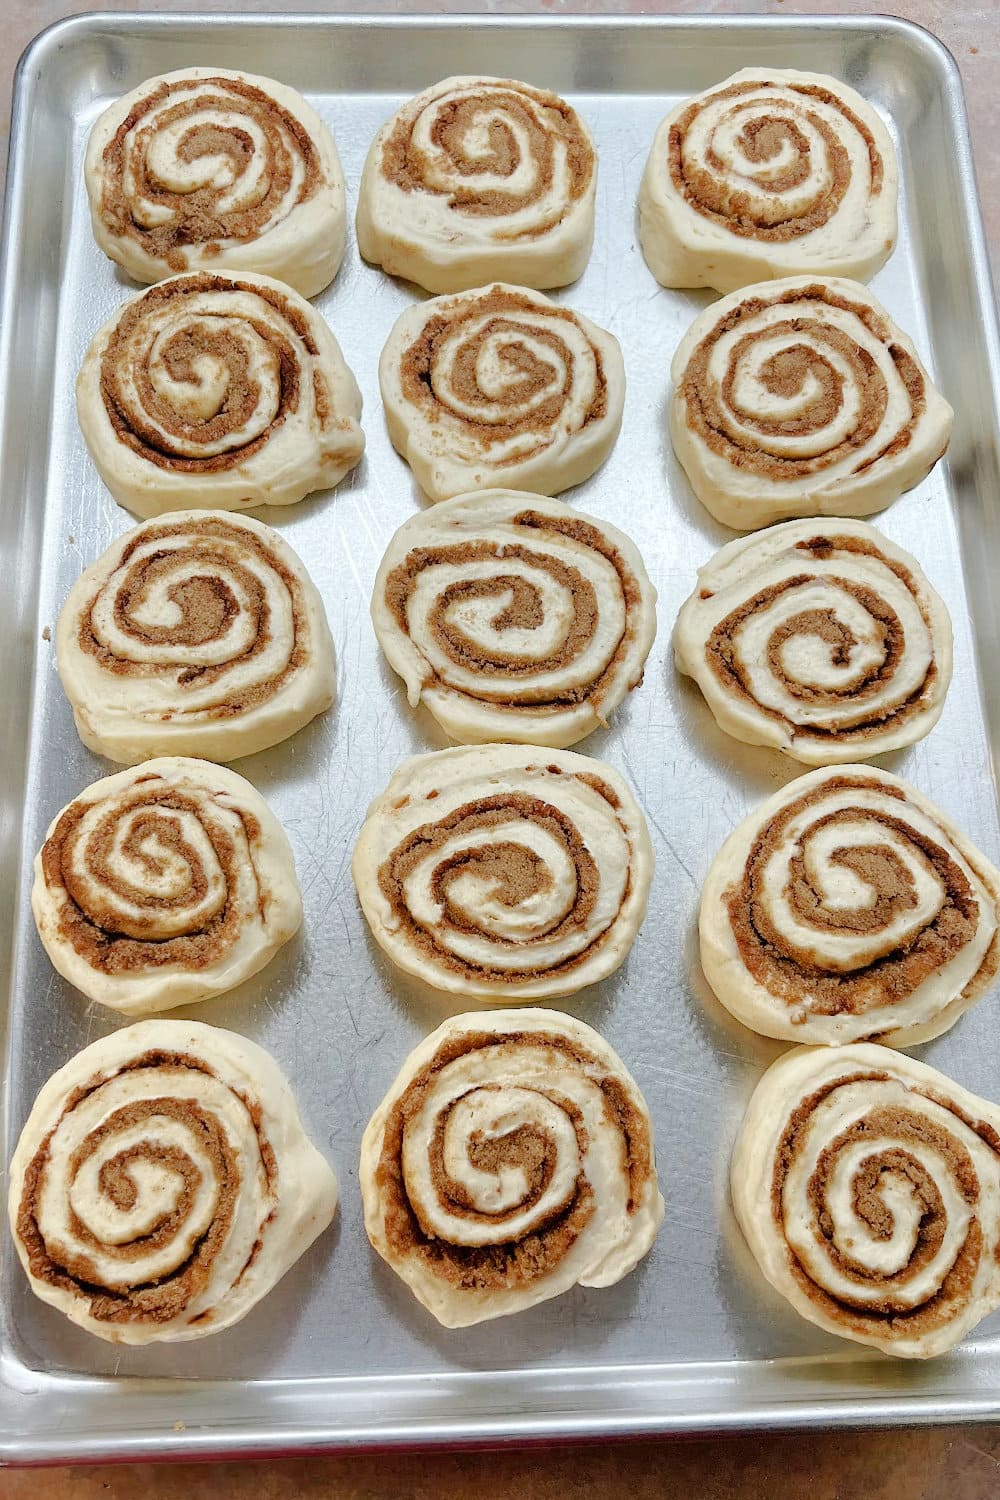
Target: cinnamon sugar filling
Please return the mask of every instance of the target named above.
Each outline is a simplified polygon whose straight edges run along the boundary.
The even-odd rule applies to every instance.
[[[403,1143],[409,1124],[419,1118],[427,1092],[443,1069],[468,1054],[486,1053],[497,1062],[495,1083],[483,1085],[503,1093],[505,1063],[525,1047],[550,1051],[554,1076],[568,1066],[584,1075],[602,1092],[604,1120],[621,1135],[622,1167],[629,1180],[629,1214],[640,1206],[654,1165],[648,1124],[620,1080],[603,1072],[603,1064],[584,1049],[555,1033],[512,1032],[503,1034],[473,1032],[445,1042],[398,1099],[387,1116],[375,1179],[379,1191],[386,1241],[394,1260],[419,1259],[441,1280],[461,1290],[473,1292],[505,1291],[529,1286],[554,1271],[601,1208],[584,1171],[580,1173],[565,1201],[555,1207],[544,1223],[518,1238],[504,1239],[504,1224],[540,1199],[555,1169],[556,1145],[541,1127],[522,1127],[497,1140],[471,1143],[473,1165],[489,1173],[516,1166],[529,1181],[525,1199],[511,1211],[487,1216],[497,1227],[497,1243],[474,1247],[442,1239],[422,1228],[419,1195],[412,1196],[403,1171]],[[447,1118],[435,1124],[429,1160],[429,1185],[457,1225],[467,1218],[481,1222],[486,1215],[469,1207],[465,1193],[444,1171],[441,1146]],[[590,1142],[581,1111],[557,1089],[536,1084],[527,1084],[563,1110],[573,1123],[581,1158],[585,1160]]]
[[[724,898],[739,956],[753,980],[790,1008],[816,1015],[860,1014],[901,1003],[959,953],[975,937],[979,920],[979,902],[968,880],[947,849],[905,822],[905,795],[901,789],[871,779],[832,777],[776,814],[759,835],[741,878],[728,889]],[[860,814],[849,808],[818,815],[798,841],[784,895],[797,922],[816,931],[817,949],[796,948],[778,931],[769,912],[766,877],[769,862],[783,844],[788,825],[810,807],[820,808],[829,796],[841,790],[872,791],[901,802],[899,818],[875,808],[864,807],[863,820],[883,824],[891,840],[900,840],[923,862],[944,893],[940,911],[903,947],[894,947],[868,965],[848,973],[830,973],[823,964],[820,948],[824,934],[831,931],[878,934],[899,913],[912,908],[916,901],[912,876],[891,845],[854,846],[834,854],[834,861],[853,870],[876,895],[872,906],[830,909],[810,881],[807,864],[808,843],[826,827],[840,823],[850,826]],[[962,993],[980,990],[996,973],[1000,956],[995,938],[979,969]]]
[[[107,585],[103,581],[80,613],[77,635],[78,647],[114,677],[139,678],[168,677],[180,689],[219,686],[219,699],[196,710],[199,716],[223,720],[250,713],[278,695],[309,662],[311,642],[308,618],[298,577],[259,535],[219,518],[202,518],[192,521],[145,526],[122,549],[113,572],[120,578],[112,607],[116,630],[139,648],[185,646],[189,652],[188,662],[140,660],[117,654],[97,637],[93,613]],[[250,561],[259,562],[287,592],[292,624],[291,646],[279,671],[234,687],[230,685],[273,641],[272,614],[266,590],[257,573],[233,554],[237,545]],[[238,614],[251,621],[247,644],[223,662],[199,662],[199,656],[225,637]],[[170,624],[152,624],[142,617],[148,601],[157,591],[163,578],[173,576],[182,565],[185,575],[167,589],[166,596],[178,613]],[[174,711],[164,713],[165,720],[186,713],[181,700]],[[163,541],[163,548],[142,556],[151,543]],[[180,548],[169,545],[180,536],[186,543]]]
[[[247,242],[259,237],[312,197],[325,180],[317,149],[305,127],[270,95],[241,79],[214,78],[162,82],[134,106],[104,150],[100,215],[113,235],[134,240],[150,255],[165,262],[175,271],[185,270],[185,247],[219,248],[219,241]],[[262,133],[265,156],[253,200],[240,207],[224,208],[222,200],[233,192],[232,185],[205,184],[189,192],[173,191],[150,168],[150,151],[158,133],[191,122],[178,138],[178,157],[187,163],[221,155],[227,159],[236,182],[248,168],[257,149],[252,133],[236,124],[222,124],[203,118],[214,111],[252,123]],[[166,222],[148,226],[134,216],[140,202],[170,213]],[[286,204],[297,164],[301,167],[302,179],[292,203]],[[197,87],[198,95],[164,107],[172,95],[189,91]],[[135,178],[134,191],[126,188],[126,162]],[[130,152],[127,138],[134,131],[136,135]]]
[[[825,225],[840,208],[851,180],[852,168],[849,154],[832,125],[809,105],[810,98],[833,108],[863,141],[867,153],[870,178],[869,199],[874,200],[881,194],[884,171],[882,159],[870,130],[842,99],[820,85],[763,80],[742,82],[693,101],[668,131],[667,164],[673,187],[693,210],[739,237],[775,243],[792,241]],[[686,137],[702,110],[728,98],[734,101],[726,120],[747,116],[736,139],[744,155],[758,169],[746,190],[733,189],[725,180],[726,166],[710,142],[705,167],[684,161]],[[830,182],[813,196],[805,209],[787,209],[776,196],[808,181],[812,156],[805,124],[821,136],[827,155]],[[768,88],[780,89],[782,96],[772,102],[744,97]]]

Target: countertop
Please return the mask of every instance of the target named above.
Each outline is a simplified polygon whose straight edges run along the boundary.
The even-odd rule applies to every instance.
[[[0,1472],[0,1500],[265,1500],[315,1500],[333,1495],[348,1500],[464,1500],[488,1494],[491,1500],[587,1500],[628,1495],[634,1500],[764,1500],[983,1500],[1000,1495],[1000,1427],[965,1427],[889,1433],[813,1435],[500,1452],[364,1456],[216,1465],[149,1465]],[[157,1],[155,6],[132,1],[2,0],[0,18],[0,161],[5,157],[12,73],[22,49],[38,30],[63,17],[89,9],[363,11],[679,13],[801,13],[891,11],[930,28],[948,45],[958,61],[965,82],[980,190],[995,266],[1000,266],[1000,2],[972,5],[920,0],[901,5],[870,3],[795,3],[791,0],[727,0],[723,3],[592,3],[588,0],[536,0],[532,3],[412,0],[312,1],[283,5],[276,0]]]

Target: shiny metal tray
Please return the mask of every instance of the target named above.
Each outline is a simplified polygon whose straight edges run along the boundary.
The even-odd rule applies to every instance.
[[[6,1128],[13,1139],[44,1077],[114,1022],[54,975],[33,931],[27,900],[31,858],[54,811],[107,767],[81,747],[56,675],[49,633],[70,583],[131,522],[102,489],[75,423],[73,378],[92,332],[131,289],[92,242],[81,170],[86,131],[106,103],[150,74],[207,62],[272,74],[305,91],[336,132],[352,201],[374,129],[403,98],[446,73],[479,72],[520,76],[567,94],[589,120],[601,151],[596,247],[585,277],[561,297],[614,331],[623,345],[629,382],[624,429],[609,463],[571,498],[634,536],[660,593],[660,629],[641,689],[584,751],[609,759],[633,781],[655,835],[657,870],[648,920],[622,972],[568,1004],[619,1048],[645,1091],[655,1122],[668,1216],[649,1261],[616,1289],[567,1294],[522,1316],[459,1333],[440,1330],[367,1248],[355,1175],[361,1130],[408,1049],[443,1016],[393,978],[367,935],[350,880],[349,855],[366,805],[404,756],[442,743],[428,716],[409,712],[399,683],[380,658],[367,614],[370,590],[385,543],[417,503],[413,483],[385,436],[375,375],[381,342],[412,293],[360,262],[353,243],[336,283],[319,299],[364,390],[368,456],[341,489],[269,517],[304,556],[325,598],[338,650],[339,705],[281,749],[240,763],[284,821],[294,843],[307,907],[304,936],[259,978],[196,1013],[263,1042],[291,1075],[310,1133],[336,1163],[345,1187],[338,1223],[240,1327],[198,1345],[122,1351],[89,1338],[32,1297],[3,1234],[0,1458],[25,1461],[251,1453],[353,1446],[1000,1418],[1000,1315],[952,1356],[925,1367],[895,1363],[825,1337],[767,1292],[749,1264],[727,1204],[726,1162],[743,1105],[775,1047],[736,1027],[708,997],[698,970],[693,914],[711,855],[746,809],[796,772],[792,764],[725,739],[670,664],[670,625],[699,565],[725,537],[692,497],[670,451],[664,416],[671,351],[705,297],[657,289],[636,245],[634,202],[654,126],[674,101],[749,63],[808,67],[846,78],[882,111],[899,147],[903,186],[900,247],[872,285],[919,346],[958,413],[950,458],[879,523],[918,556],[950,605],[956,629],[956,673],[943,718],[928,740],[889,762],[943,805],[993,857],[1000,853],[992,755],[1000,740],[1000,471],[997,331],[958,72],[944,48],[920,29],[886,18],[254,18],[148,15],[83,16],[50,29],[29,50],[18,73],[7,206],[0,356],[4,396],[0,474],[0,685],[0,992],[8,994]],[[1000,1099],[996,992],[923,1054],[975,1090]]]

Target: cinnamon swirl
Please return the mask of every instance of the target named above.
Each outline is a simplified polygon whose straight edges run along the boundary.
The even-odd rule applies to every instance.
[[[378,372],[390,438],[429,497],[436,501],[501,483],[543,494],[553,494],[584,481],[606,460],[620,429],[625,393],[624,366],[617,340],[588,319],[534,292],[500,283],[470,292],[433,299],[410,307],[398,318],[383,351]]]
[[[807,273],[869,279],[893,252],[897,230],[898,169],[893,144],[876,111],[848,85],[824,75],[789,70],[748,68],[670,111],[657,130],[639,194],[639,234],[646,262],[664,287],[711,287],[726,292],[766,278]]]
[[[709,306],[697,317],[673,356],[670,428],[674,449],[698,498],[718,521],[744,531],[797,515],[869,515],[924,479],[948,447],[954,412],[933,385],[910,339],[894,324],[882,306],[859,284],[835,279],[796,278],[748,287]]]
[[[597,158],[586,125],[566,101],[549,92],[509,79],[486,77],[449,77],[411,99],[380,129],[367,157],[359,194],[356,233],[363,258],[434,293],[462,291],[496,279],[534,288],[560,287],[578,279],[587,264],[593,240]]]
[[[228,509],[295,503],[314,490],[335,485],[358,463],[364,449],[360,392],[330,329],[311,305],[277,280],[248,273],[232,276],[204,272],[167,279],[125,304],[92,340],[77,381],[77,407],[81,429],[100,476],[118,502],[141,517],[189,507]]]
[[[193,1021],[154,1020],[126,1027],[86,1047],[48,1080],[33,1105],[10,1166],[9,1215],[15,1246],[34,1293],[84,1329],[109,1342],[133,1345],[196,1339],[220,1331],[239,1321],[272,1288],[332,1220],[337,1202],[337,1178],[303,1131],[292,1093],[277,1065],[262,1048],[230,1032]]]
[[[625,960],[645,913],[654,859],[644,818],[624,780],[606,764],[568,751],[498,745],[444,750],[404,761],[371,807],[354,852],[353,873],[361,905],[376,940],[395,964],[437,990],[506,1003],[570,994],[609,975]]]
[[[727,544],[698,574],[698,586],[679,612],[673,639],[678,669],[695,678],[721,728],[743,742],[773,746],[805,764],[828,765],[896,750],[925,736],[939,719],[951,676],[952,638],[949,613],[913,558],[865,522],[799,520]]]
[[[344,253],[346,226],[344,182],[336,146],[324,122],[297,92],[271,79],[224,69],[188,68],[149,79],[110,106],[96,122],[88,142],[84,168],[94,234],[100,248],[139,282],[152,283],[179,272],[204,269],[258,272],[274,276],[308,298],[317,295],[334,278]]]
[[[380,566],[372,599],[372,616],[378,638],[392,667],[403,677],[412,707],[423,701],[450,737],[465,743],[501,740],[558,747],[573,744],[603,724],[641,676],[655,633],[655,593],[635,545],[616,528],[554,500],[499,489],[444,502],[409,519],[394,536]]]
[[[945,1353],[1000,1304],[1000,1107],[972,1094],[935,1069],[882,1047],[859,1044],[835,1049],[801,1047],[783,1055],[764,1075],[748,1107],[732,1157],[732,1205],[762,1274],[803,1317],[834,1334],[902,1358],[923,1359]]]
[[[836,1045],[865,1039],[909,1047],[947,1031],[994,979],[1000,959],[1000,873],[930,801],[898,777],[866,765],[816,771],[795,780],[763,804],[732,833],[714,861],[703,889],[699,919],[702,964],[707,980],[724,1006],[750,1029],[774,1038]]]
[[[55,817],[35,864],[32,908],[40,939],[57,971],[91,1000],[131,1016],[157,1012],[229,991],[263,968],[300,927],[302,908],[292,853],[284,831],[254,787],[232,771],[197,759],[159,758],[93,783]]]
[[[291,735],[334,702],[334,651],[322,600],[298,557],[275,531],[248,517],[192,510],[149,522],[116,541],[76,582],[61,612],[56,637],[58,670],[82,740],[92,751],[127,765],[156,755],[189,754],[225,761],[266,749]]]
[[[531,1008],[452,1017],[412,1052],[364,1133],[360,1172],[366,1228],[373,1247],[444,1327],[462,1327],[526,1309],[576,1286],[606,1287],[624,1278],[649,1251],[665,1211],[657,1180],[652,1128],[644,1098],[617,1055],[591,1028],[558,1012]]]

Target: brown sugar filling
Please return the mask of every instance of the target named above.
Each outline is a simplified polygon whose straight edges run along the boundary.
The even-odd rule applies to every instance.
[[[105,585],[101,584],[79,614],[77,646],[112,677],[170,680],[180,691],[176,707],[161,716],[171,718],[186,714],[182,690],[218,687],[218,698],[191,711],[199,717],[225,721],[254,711],[281,693],[309,663],[312,643],[308,615],[299,579],[262,537],[221,517],[143,527],[121,550],[114,571],[116,587],[113,609],[115,629],[139,648],[184,646],[189,654],[183,664],[118,655],[98,637],[93,616]],[[231,683],[272,644],[273,626],[267,592],[250,563],[256,562],[284,588],[290,605],[292,637],[281,669],[264,678],[253,675],[236,689]],[[233,620],[241,612],[252,619],[245,647],[222,662],[200,661],[229,630]],[[184,576],[166,589],[167,596],[179,616],[169,624],[151,624],[142,618],[147,600],[158,591],[162,579],[172,577],[182,565]],[[150,544],[160,542],[163,546],[149,553]],[[171,545],[180,537],[183,546]]]
[[[483,561],[495,562],[498,572],[489,578],[454,582],[437,598],[429,620],[436,644],[460,668],[509,677],[511,686],[501,694],[479,689],[474,694],[441,682],[448,692],[485,702],[508,705],[543,716],[589,700],[599,715],[602,702],[618,678],[637,635],[642,601],[640,585],[621,553],[599,529],[575,517],[557,518],[526,510],[512,517],[509,524],[537,531],[540,544],[550,535],[567,537],[603,556],[616,571],[625,608],[625,626],[615,648],[597,677],[540,700],[529,686],[539,674],[569,667],[592,640],[598,624],[598,604],[592,584],[570,565],[527,544],[503,544],[472,540],[451,545],[414,548],[388,576],[384,598],[400,631],[409,635],[408,610],[413,593],[424,570],[441,565],[459,568]],[[497,630],[540,628],[545,618],[540,597],[528,581],[503,569],[504,560],[521,561],[550,575],[573,596],[573,620],[561,645],[546,658],[533,658],[505,652],[486,653],[447,616],[450,610],[464,599],[497,597],[498,609],[492,623]],[[526,679],[526,691],[518,692],[518,678]],[[631,687],[642,680],[641,669]]]
[[[960,1137],[918,1112],[921,1099],[934,1101],[1000,1156],[1000,1138],[992,1127],[965,1114],[953,1101],[933,1090],[906,1085],[915,1106],[876,1105],[821,1151],[807,1189],[814,1237],[836,1272],[868,1290],[884,1284],[885,1295],[864,1303],[833,1294],[815,1282],[789,1246],[788,1267],[797,1284],[824,1315],[840,1324],[847,1333],[914,1338],[934,1332],[962,1313],[973,1290],[985,1240],[979,1218],[980,1186],[974,1163]],[[881,1192],[883,1175],[907,1178],[921,1210],[916,1243],[906,1269],[889,1276],[868,1268],[833,1244],[833,1222],[826,1205],[827,1189],[841,1152],[862,1140],[886,1137],[892,1142],[871,1156],[856,1175],[852,1187],[853,1207],[873,1238],[888,1241],[894,1226]],[[917,1156],[921,1147],[929,1147],[946,1161],[952,1182],[968,1204],[973,1214],[963,1245],[933,1295],[909,1310],[892,1288],[904,1288],[931,1262],[941,1246],[947,1226],[946,1209],[939,1189]],[[778,1235],[784,1235],[784,1193],[787,1176],[816,1109],[841,1088],[894,1081],[886,1072],[848,1074],[827,1084],[804,1099],[792,1113],[776,1150],[771,1185],[771,1213]]]
[[[710,449],[740,471],[776,482],[805,479],[855,455],[877,435],[889,405],[887,380],[868,350],[851,340],[843,330],[822,321],[824,305],[851,314],[886,346],[909,400],[909,417],[877,453],[853,464],[851,472],[860,473],[906,449],[926,408],[926,383],[913,357],[892,339],[890,327],[874,308],[853,302],[829,286],[817,283],[772,294],[747,298],[720,320],[694,349],[678,387],[688,426]],[[778,336],[786,338],[790,345],[765,363],[759,377],[777,396],[790,397],[803,388],[807,376],[814,377],[819,392],[807,409],[792,419],[768,419],[736,407],[733,394],[738,364],[755,342]],[[767,451],[766,440],[774,435],[799,436],[822,432],[837,416],[843,401],[842,380],[830,356],[834,353],[847,363],[860,398],[857,424],[843,439],[817,454],[797,458]],[[736,342],[721,385],[710,372],[710,361],[718,341],[774,306],[789,307],[789,319],[751,331]],[[794,309],[808,305],[808,315]]]
[[[140,782],[111,802],[94,835],[81,849],[81,824],[92,805],[80,800],[63,812],[41,851],[42,872],[48,889],[58,897],[58,933],[93,969],[111,976],[176,964],[190,972],[215,965],[237,941],[249,914],[236,901],[240,868],[249,853],[256,874],[255,855],[260,845],[261,827],[250,812],[239,811],[246,847],[237,847],[223,820],[212,817],[208,801],[156,781],[151,787]],[[157,895],[118,876],[112,857],[116,829],[122,819],[139,814],[140,838],[131,851],[133,865],[148,864],[151,882],[158,875],[158,858],[141,847],[141,835],[155,833],[155,841],[183,861],[189,872],[188,888],[174,897]],[[226,892],[222,907],[197,930],[168,937],[162,936],[162,915],[196,905],[206,890],[205,874],[182,834],[182,813],[196,816],[220,864]],[[128,934],[122,931],[123,918],[116,897],[141,909],[127,914]],[[258,880],[259,900],[266,900]]]
[[[431,180],[438,168],[414,139],[414,119],[400,117],[382,147],[381,168],[385,178],[406,193],[424,193],[447,198],[449,208],[466,217],[501,218],[516,214],[542,201],[552,188],[556,167],[556,141],[563,144],[568,178],[567,198],[527,227],[494,229],[496,239],[513,241],[537,238],[551,231],[588,189],[596,167],[593,149],[574,110],[557,95],[520,84],[483,85],[479,92],[457,99],[429,100],[425,108],[434,112],[430,138],[461,181],[439,186]],[[477,176],[512,178],[521,161],[515,127],[524,133],[534,169],[532,185],[524,191],[476,185]],[[466,143],[470,131],[476,127],[482,114],[497,110],[503,118],[491,120],[488,128],[489,152],[470,155]]]
[[[218,251],[220,241],[251,242],[284,220],[291,211],[312,198],[326,180],[317,150],[306,128],[271,96],[244,80],[216,77],[197,80],[198,96],[169,105],[170,96],[191,90],[191,80],[161,82],[133,107],[104,150],[100,213],[109,231],[117,237],[132,239],[150,255],[167,263],[173,271],[183,271],[187,266],[186,249],[192,245]],[[232,186],[204,185],[186,193],[171,189],[156,177],[149,164],[149,151],[159,132],[192,122],[179,136],[178,157],[188,164],[208,156],[226,156],[236,179],[246,170],[256,148],[250,130],[235,124],[222,125],[203,118],[214,111],[251,122],[261,132],[266,157],[256,198],[241,208],[223,208],[221,200],[232,192]],[[141,203],[170,211],[163,224],[146,225],[135,216]],[[294,200],[286,204],[297,164],[301,166],[301,179]],[[127,138],[135,132],[130,151]]]
[[[137,1100],[114,1111],[81,1141],[70,1157],[67,1174],[72,1181],[93,1153],[118,1134],[150,1122],[150,1137],[106,1160],[99,1173],[99,1189],[118,1208],[129,1212],[137,1196],[129,1168],[137,1161],[155,1162],[178,1174],[183,1184],[174,1207],[165,1211],[148,1232],[120,1245],[100,1244],[70,1208],[68,1225],[78,1248],[73,1249],[46,1235],[36,1216],[57,1125],[110,1080],[101,1072],[68,1096],[60,1120],[44,1138],[26,1170],[15,1225],[16,1236],[26,1252],[30,1276],[87,1301],[92,1318],[111,1324],[168,1322],[177,1317],[207,1288],[229,1236],[242,1183],[241,1167],[223,1126],[212,1113],[184,1094],[190,1072],[216,1077],[209,1064],[188,1054],[151,1050],[129,1061],[111,1076],[153,1068],[161,1073],[164,1096]],[[187,1126],[208,1158],[217,1181],[215,1210],[210,1225],[185,1255],[178,1249],[178,1261],[153,1282],[135,1283],[130,1277],[130,1264],[171,1245],[182,1232],[200,1182],[200,1168],[181,1149],[156,1141],[155,1120],[166,1117]],[[256,1131],[268,1198],[274,1199],[277,1189],[277,1165],[272,1148],[263,1134],[259,1107],[234,1089]],[[113,1255],[117,1268],[114,1285],[103,1283],[95,1261]],[[234,1286],[246,1270],[244,1266],[232,1280]]]
[[[829,710],[824,723],[801,723],[776,708],[759,702],[754,696],[749,664],[740,655],[737,637],[744,623],[784,594],[809,585],[815,576],[806,571],[756,592],[714,627],[705,646],[706,662],[730,695],[751,705],[755,711],[785,726],[794,739],[863,741],[922,713],[937,691],[938,669],[933,658],[921,683],[901,703],[874,705],[871,717],[857,720],[857,706],[877,697],[892,680],[905,654],[906,642],[902,625],[894,610],[870,588],[843,577],[823,574],[819,580],[858,600],[880,634],[881,658],[874,668],[860,668],[832,689],[799,682],[785,675],[781,656],[786,641],[799,634],[816,637],[829,646],[832,662],[845,669],[857,640],[852,631],[838,620],[833,610],[805,609],[776,628],[767,642],[766,659],[770,675],[793,697],[813,708],[821,705]],[[795,545],[807,567],[809,556],[825,560],[837,553],[874,558],[904,584],[920,611],[933,643],[934,626],[916,579],[905,566],[890,559],[873,544],[861,538],[820,533]],[[842,705],[851,711],[848,722],[837,717]]]
[[[629,1183],[628,1213],[641,1207],[653,1169],[653,1151],[648,1122],[622,1081],[604,1071],[604,1065],[583,1047],[555,1033],[513,1032],[507,1033],[468,1033],[445,1042],[394,1104],[387,1117],[375,1179],[381,1199],[385,1237],[394,1260],[418,1259],[442,1281],[469,1292],[498,1291],[527,1287],[554,1271],[600,1209],[586,1175],[581,1171],[569,1196],[543,1222],[519,1238],[503,1240],[503,1223],[540,1199],[555,1167],[555,1145],[540,1128],[521,1129],[498,1141],[472,1144],[476,1165],[489,1172],[511,1164],[524,1170],[530,1184],[526,1201],[508,1213],[487,1216],[498,1228],[498,1242],[485,1246],[462,1245],[434,1236],[422,1228],[419,1201],[411,1199],[401,1164],[407,1126],[421,1114],[427,1092],[441,1071],[467,1054],[488,1054],[495,1067],[493,1088],[503,1092],[505,1065],[526,1047],[550,1051],[554,1076],[569,1067],[587,1077],[602,1093],[604,1119],[620,1134],[623,1168]],[[431,1147],[430,1174],[432,1189],[454,1220],[485,1218],[469,1207],[465,1193],[444,1171],[440,1144],[447,1121],[443,1118],[436,1127]],[[586,1157],[590,1141],[580,1112],[557,1088],[532,1086],[568,1114],[576,1133],[581,1159]]]
[[[979,902],[963,871],[945,848],[905,821],[905,792],[882,782],[855,777],[832,777],[775,814],[759,835],[741,877],[724,896],[733,935],[742,961],[753,980],[795,1012],[811,1015],[860,1015],[900,1003],[960,952],[974,938],[979,922]],[[793,948],[775,926],[770,915],[765,880],[769,861],[784,842],[786,827],[806,809],[816,807],[840,790],[871,791],[900,802],[900,817],[866,806],[864,820],[884,825],[891,838],[901,840],[925,864],[945,894],[939,912],[901,947],[889,949],[882,957],[853,972],[833,973],[824,968],[819,951]],[[877,934],[897,913],[914,905],[913,879],[891,846],[854,847],[834,857],[853,870],[877,893],[872,907],[829,910],[808,879],[807,842],[826,826],[857,819],[852,809],[841,809],[811,821],[791,860],[788,886],[784,893],[798,922],[815,928],[818,945],[830,930]],[[996,974],[1000,952],[995,938],[979,969],[961,993],[978,992]]]
[[[215,473],[239,467],[268,443],[274,433],[299,406],[302,393],[301,356],[292,339],[297,339],[312,360],[320,356],[305,315],[281,290],[202,272],[152,286],[122,311],[101,357],[100,390],[107,416],[118,439],[139,456],[158,467],[183,473]],[[222,305],[204,313],[197,308],[197,297],[213,291],[231,297],[244,292],[272,307],[290,330],[287,336],[266,320],[240,311],[234,315],[238,324],[251,327],[276,356],[279,389],[277,409],[268,427],[246,443],[208,456],[189,456],[180,451],[181,443],[213,444],[242,427],[255,410],[261,390],[249,370],[239,337],[215,326],[225,314]],[[177,322],[183,314],[187,322],[167,339],[162,354],[174,378],[194,380],[196,358],[207,353],[224,364],[228,375],[223,408],[207,419],[159,397],[148,368],[135,356],[148,324],[154,329],[161,315]],[[128,393],[129,381],[134,383],[139,406]],[[314,370],[313,379],[326,381]]]
[[[574,385],[574,356],[568,343],[558,335],[560,322],[583,327],[571,309],[546,306],[542,325],[537,324],[540,310],[528,297],[494,288],[429,318],[412,344],[403,353],[399,370],[405,399],[426,413],[429,419],[461,425],[463,438],[473,438],[485,461],[500,467],[521,462],[551,445]],[[481,393],[475,369],[483,349],[501,333],[506,341],[500,355],[515,376],[505,394],[510,411],[497,418],[495,408],[504,404],[505,395]],[[607,383],[600,350],[591,344],[597,375],[593,399],[575,429],[579,431],[607,416]],[[550,347],[564,374],[560,386],[526,412],[525,406],[552,385],[553,367],[537,358],[527,341]],[[441,344],[453,344],[456,329],[467,323],[471,328],[449,370],[447,386],[437,369]],[[537,435],[537,446],[508,459],[492,457],[490,448],[511,438]],[[489,409],[489,414],[471,416],[464,408]],[[526,342],[517,344],[510,335],[521,334]]]
[[[814,99],[834,109],[861,138],[867,150],[870,179],[869,199],[874,201],[882,192],[884,165],[871,131],[843,100],[820,85],[761,81],[742,82],[692,102],[670,129],[667,146],[668,168],[675,191],[699,214],[741,237],[776,243],[792,241],[826,224],[839,209],[851,180],[851,159],[836,131],[808,102]],[[734,101],[727,119],[747,114],[738,142],[746,157],[759,168],[746,190],[734,190],[721,176],[727,169],[710,144],[704,167],[684,162],[686,135],[704,108],[729,98]],[[774,195],[787,191],[807,180],[810,169],[810,148],[807,134],[800,126],[806,123],[819,134],[825,144],[830,172],[830,183],[811,199],[804,211],[786,209]],[[774,104],[775,114],[766,114],[767,102],[743,97],[771,87],[781,89],[782,98]],[[779,153],[790,147],[791,161],[779,168]]]

